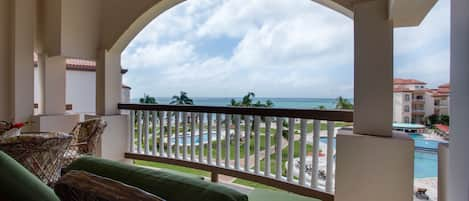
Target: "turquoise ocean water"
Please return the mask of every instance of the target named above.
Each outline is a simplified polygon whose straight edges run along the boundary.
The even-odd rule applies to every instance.
[[[322,105],[329,109],[335,108],[336,103],[336,99],[332,98],[255,98],[254,100],[255,102],[259,101],[264,102],[269,99],[274,103],[274,108],[288,108],[307,109],[311,109],[316,108]],[[232,98],[230,97],[226,97],[216,98],[212,97],[208,98],[200,97],[194,97],[193,99],[195,105],[214,106],[227,106],[230,102]],[[158,104],[167,104],[171,101],[171,97],[156,97]],[[132,102],[137,103],[139,99],[132,99]],[[238,101],[242,99],[238,97],[239,98],[233,98]]]

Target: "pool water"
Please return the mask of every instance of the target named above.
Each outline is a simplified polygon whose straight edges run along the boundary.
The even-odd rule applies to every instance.
[[[438,141],[430,140],[426,140],[425,137],[419,134],[409,134],[414,139],[416,148],[424,148],[426,151],[416,149],[414,153],[414,178],[420,178],[437,177],[438,173],[438,156],[436,151],[438,147]],[[326,137],[321,137],[320,142],[326,144],[328,140]],[[333,146],[335,150],[336,144],[336,140],[334,137],[333,142]]]
[[[409,134],[409,136],[413,138],[415,142],[415,147],[417,148],[430,149],[434,150],[438,150],[438,145],[440,142],[433,140],[427,140],[423,135],[419,134]]]
[[[208,133],[204,133],[202,137],[202,144],[206,144],[208,141]],[[194,136],[194,145],[199,145],[200,141],[199,135],[195,135],[197,136]],[[191,141],[191,135],[189,134],[187,135],[186,136],[186,145],[190,145]],[[179,136],[178,139],[178,145],[182,146],[183,144],[183,142],[184,136]],[[176,139],[177,138],[173,137],[171,139],[171,145],[174,145],[176,142],[175,143]],[[216,134],[212,134],[212,141],[216,139]]]

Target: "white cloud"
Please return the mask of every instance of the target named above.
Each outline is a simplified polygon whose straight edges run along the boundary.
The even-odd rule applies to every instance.
[[[187,91],[193,96],[241,96],[247,91],[255,91],[258,96],[283,97],[336,97],[340,95],[349,97],[353,95],[353,22],[349,18],[308,0],[260,0],[247,2],[242,0],[193,0],[187,1],[164,13],[148,25],[135,39],[123,54],[123,65],[129,69],[129,73],[125,76],[125,82],[132,87],[132,94],[137,97],[144,93],[149,93],[155,96],[170,96],[181,90]],[[448,45],[446,40],[449,36],[448,0],[441,0],[420,27],[395,30],[396,76],[411,77],[433,83],[441,82],[447,80],[448,58]],[[236,41],[235,45],[230,45],[218,55],[208,54],[205,46],[200,48],[200,42],[215,45],[226,40]],[[435,74],[442,75],[436,78]]]
[[[413,61],[408,63],[399,70],[396,74],[400,77],[413,77],[429,83],[430,87],[437,87],[437,86],[448,82],[449,78],[449,53],[449,49],[442,49],[440,51],[422,56],[417,58]]]
[[[124,52],[123,57],[123,65],[130,70],[137,68],[164,68],[170,66],[174,66],[181,65],[189,61],[196,59],[197,56],[194,51],[194,47],[190,44],[185,41],[178,41],[165,45],[148,45],[141,47],[136,47],[133,53]]]

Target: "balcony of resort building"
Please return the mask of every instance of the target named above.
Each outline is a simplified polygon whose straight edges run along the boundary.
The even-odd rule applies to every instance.
[[[135,36],[152,20],[183,1],[181,0],[1,0],[0,6],[0,120],[15,122],[32,122],[22,129],[26,132],[70,132],[80,119],[76,114],[70,114],[65,106],[69,103],[66,84],[68,59],[76,59],[95,62],[95,109],[83,118],[104,120],[107,125],[102,136],[97,142],[96,158],[78,159],[73,168],[87,173],[86,179],[68,180],[69,192],[59,188],[55,193],[48,187],[41,185],[21,171],[0,151],[0,200],[59,200],[56,196],[69,197],[85,184],[90,185],[90,178],[103,178],[92,188],[83,190],[97,197],[128,192],[136,200],[277,200],[368,201],[410,201],[415,199],[414,176],[414,157],[415,145],[413,139],[404,133],[393,130],[393,90],[406,91],[393,86],[393,29],[419,25],[438,0],[312,0],[312,4],[320,4],[353,20],[354,53],[354,110],[287,109],[172,105],[130,104],[123,100],[121,54]],[[469,201],[469,145],[468,125],[469,113],[469,60],[467,56],[469,49],[469,2],[465,0],[451,0],[451,101],[439,100],[435,110],[442,111],[446,105],[451,109],[451,143],[439,146],[438,201]],[[153,162],[200,170],[206,173],[204,180],[172,170],[162,173],[158,170],[140,169],[139,164]],[[412,93],[404,94],[402,100],[408,108],[403,107],[408,118],[419,118],[427,110],[421,104],[425,99]],[[280,191],[266,191],[223,182],[227,178],[236,178],[278,189]],[[107,188],[114,180],[126,184],[117,188]],[[440,91],[435,91],[435,97],[443,96],[446,90],[444,85]],[[73,178],[72,171],[61,177]],[[33,81],[37,62],[37,82]]]

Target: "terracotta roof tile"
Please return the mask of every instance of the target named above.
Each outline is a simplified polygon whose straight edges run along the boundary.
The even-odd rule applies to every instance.
[[[394,79],[394,84],[397,85],[401,85],[416,84],[427,84],[427,83],[414,79],[407,79],[398,78]]]

